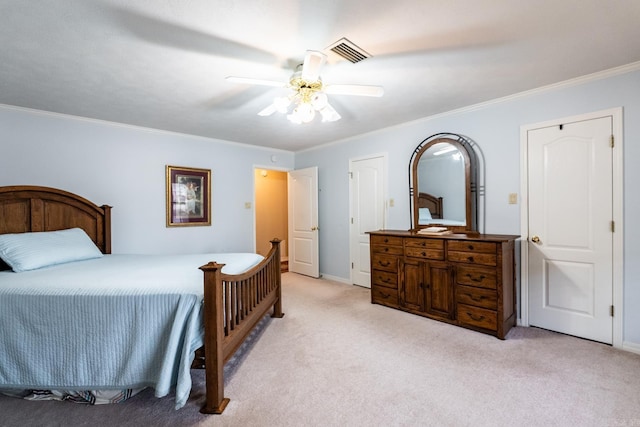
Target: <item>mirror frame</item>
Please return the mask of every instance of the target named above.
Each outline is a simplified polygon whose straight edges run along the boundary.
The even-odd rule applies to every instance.
[[[411,226],[414,231],[431,226],[438,226],[437,221],[431,224],[418,224],[418,199],[419,195],[418,182],[418,163],[424,153],[432,146],[439,143],[448,143],[457,147],[465,159],[465,192],[466,220],[464,226],[445,226],[450,230],[457,233],[479,232],[480,228],[479,213],[480,195],[484,196],[484,186],[480,186],[478,178],[483,165],[480,160],[478,147],[469,139],[457,134],[447,133],[440,133],[431,136],[422,141],[413,152],[409,164],[409,185]]]

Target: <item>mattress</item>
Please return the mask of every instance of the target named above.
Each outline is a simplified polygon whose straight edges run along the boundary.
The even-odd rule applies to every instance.
[[[238,274],[260,263],[262,256],[255,254],[195,254],[191,255],[107,255],[101,258],[70,263],[20,273],[0,272],[0,320],[3,326],[0,345],[0,388],[17,390],[30,389],[57,390],[118,390],[154,387],[156,397],[164,397],[175,387],[176,408],[182,407],[187,401],[191,387],[190,367],[194,351],[202,345],[204,332],[202,319],[203,273],[197,268],[211,261],[226,264],[222,271],[228,274]]]

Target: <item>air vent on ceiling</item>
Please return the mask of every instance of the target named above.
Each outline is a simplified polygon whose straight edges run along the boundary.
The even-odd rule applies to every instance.
[[[347,39],[343,38],[327,48],[330,50],[351,62],[356,63],[368,58],[372,56],[371,55]]]

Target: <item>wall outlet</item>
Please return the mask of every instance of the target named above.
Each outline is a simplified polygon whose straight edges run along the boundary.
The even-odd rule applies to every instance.
[[[251,202],[245,202],[245,209],[251,209]]]
[[[394,207],[395,203],[393,198],[389,199],[389,207]]]
[[[508,199],[508,203],[511,204],[517,204],[517,193],[510,193]]]

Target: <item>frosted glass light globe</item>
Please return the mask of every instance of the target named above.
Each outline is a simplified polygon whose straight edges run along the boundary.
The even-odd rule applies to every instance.
[[[326,94],[322,92],[315,92],[311,98],[311,104],[315,110],[320,110],[324,108],[327,104],[328,103],[328,99]]]

